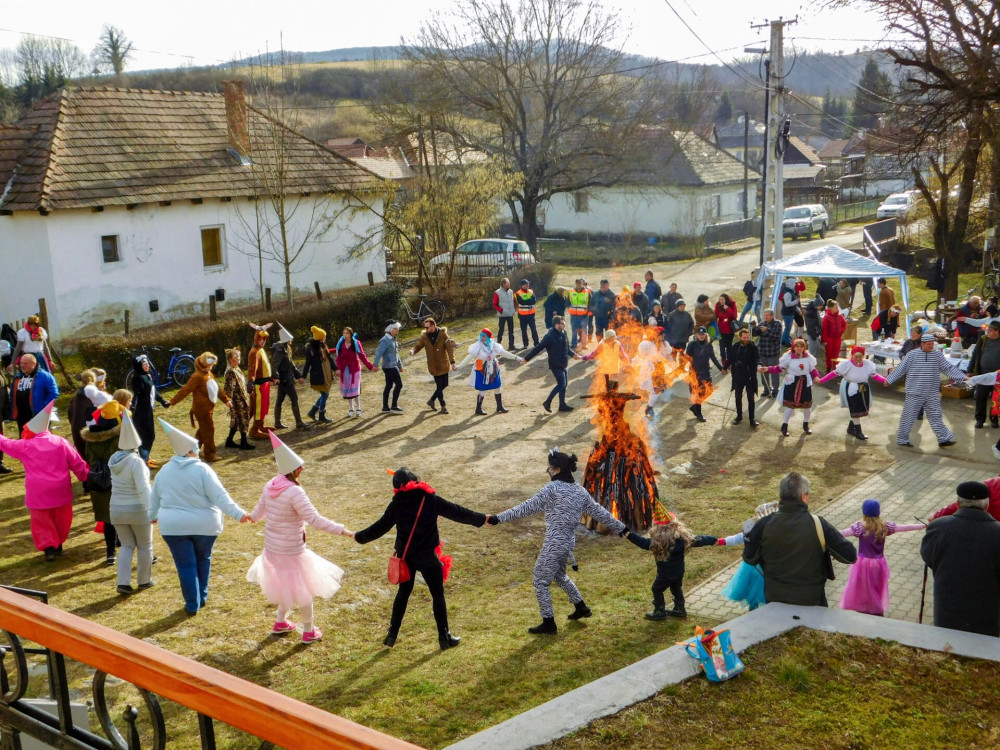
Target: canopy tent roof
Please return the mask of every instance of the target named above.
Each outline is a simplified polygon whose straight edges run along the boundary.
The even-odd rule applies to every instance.
[[[909,293],[906,272],[838,246],[832,244],[776,261],[766,262],[759,271],[756,280],[757,288],[761,289],[767,278],[774,277],[774,285],[771,291],[770,306],[777,311],[780,290],[785,280],[791,277],[840,278],[899,278],[902,302],[906,315],[906,325],[909,326]]]

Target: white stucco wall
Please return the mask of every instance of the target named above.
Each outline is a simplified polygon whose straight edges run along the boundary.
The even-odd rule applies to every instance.
[[[6,281],[0,297],[0,320],[23,318],[37,309],[37,297],[47,297],[51,335],[56,339],[103,332],[107,320],[121,321],[126,308],[135,327],[208,311],[208,298],[218,287],[226,290],[226,300],[218,304],[219,312],[259,300],[257,251],[245,222],[254,222],[254,203],[242,198],[228,202],[212,199],[200,204],[177,200],[170,206],[146,205],[135,208],[109,207],[98,213],[88,209],[56,211],[46,216],[25,213],[0,218],[0,265],[6,279],[18,279],[16,292],[10,293]],[[381,220],[371,211],[351,215],[343,214],[323,237],[310,241],[293,267],[292,284],[298,291],[311,292],[316,281],[324,291],[367,284],[369,270],[377,283],[385,280],[384,258],[373,253],[361,260],[346,260],[348,248],[381,225]],[[345,204],[320,196],[303,199],[291,220],[289,234],[294,243],[301,240],[314,208],[332,217]],[[221,226],[224,245],[222,266],[205,268],[202,261],[201,228]],[[265,259],[263,280],[277,302],[284,297],[283,266],[277,261]],[[101,236],[118,235],[120,262],[103,262]],[[149,312],[149,300],[159,300],[159,312]],[[18,269],[19,275],[7,276],[10,268]]]
[[[603,233],[628,233],[664,237],[697,236],[704,232],[705,225],[742,218],[741,198],[742,184],[712,187],[670,190],[657,188],[605,188],[589,190],[588,211],[577,212],[575,196],[571,194],[558,194],[545,205],[545,233],[572,232]],[[752,196],[756,187],[751,183],[750,190]]]

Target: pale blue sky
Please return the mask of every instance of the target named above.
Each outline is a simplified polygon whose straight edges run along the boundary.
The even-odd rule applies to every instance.
[[[368,0],[362,3],[322,0],[245,0],[239,3],[175,0],[169,3],[128,0],[98,0],[92,3],[64,0],[51,0],[46,3],[7,3],[0,16],[0,47],[15,47],[19,31],[68,38],[89,53],[104,21],[121,27],[137,48],[133,68],[170,67],[186,64],[212,64],[278,47],[283,43],[286,50],[320,50],[346,47],[397,44],[401,36],[411,36],[431,11],[447,11],[455,0]],[[766,32],[752,30],[749,23],[798,15],[800,22],[785,31],[792,43],[802,48],[851,51],[874,43],[853,39],[878,40],[884,36],[880,21],[855,10],[821,11],[801,0],[768,0],[754,4],[740,0],[670,0],[678,12],[713,50],[723,50],[725,60],[742,53],[743,46],[766,38]],[[664,0],[604,0],[607,8],[619,10],[631,29],[626,47],[629,51],[670,60],[705,54],[706,49],[681,23]],[[698,59],[714,63],[713,56]]]

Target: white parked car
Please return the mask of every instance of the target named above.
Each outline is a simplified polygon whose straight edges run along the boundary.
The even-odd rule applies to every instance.
[[[533,265],[536,261],[527,243],[520,240],[491,238],[468,241],[459,246],[455,252],[454,274],[464,275],[468,268],[468,274],[474,276],[502,275],[516,267]],[[451,253],[443,253],[432,258],[429,265],[432,274],[445,274],[451,261]]]
[[[823,239],[829,227],[829,217],[825,208],[820,204],[807,204],[787,208],[784,213],[783,220],[783,236],[795,238],[802,236],[810,238],[815,231]]]
[[[878,220],[890,218],[896,218],[900,219],[905,218],[911,213],[915,206],[915,200],[913,194],[909,192],[902,192],[889,195],[877,208],[876,216]]]

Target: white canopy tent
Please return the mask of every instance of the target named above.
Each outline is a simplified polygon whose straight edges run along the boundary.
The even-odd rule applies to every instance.
[[[876,278],[898,278],[901,290],[902,304],[906,317],[904,332],[908,330],[910,316],[909,293],[906,272],[879,262],[869,257],[862,256],[844,248],[832,244],[817,249],[776,261],[766,262],[758,272],[756,280],[757,288],[762,289],[767,279],[773,277],[774,285],[770,294],[770,307],[777,311],[780,292],[785,280],[791,277],[798,278],[808,277],[825,278],[872,278],[874,287]]]

